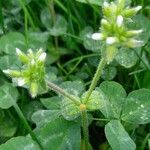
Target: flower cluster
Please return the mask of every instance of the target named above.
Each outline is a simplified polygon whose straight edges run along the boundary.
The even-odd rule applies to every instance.
[[[95,33],[92,35],[92,39],[97,40],[101,40],[105,41],[107,47],[109,47],[108,50],[108,51],[112,51],[116,52],[116,48],[123,46],[126,47],[130,48],[134,48],[139,47],[143,45],[143,41],[137,40],[136,37],[144,30],[129,30],[126,24],[128,21],[132,21],[132,19],[131,18],[136,15],[138,11],[143,7],[139,6],[138,6],[134,8],[125,7],[125,0],[118,0],[118,2],[114,3],[115,2],[107,3],[109,2],[104,2],[103,7],[103,18],[101,21],[100,33]],[[112,61],[113,58],[109,58],[108,63],[111,61]],[[111,57],[114,57],[115,53],[113,53]]]
[[[30,49],[28,51],[27,55],[17,48],[16,47],[16,52],[20,61],[23,63],[22,70],[20,71],[16,70],[12,70],[8,69],[7,70],[3,70],[4,73],[13,78],[12,79],[12,80],[15,84],[16,82],[18,86],[21,86],[28,87],[30,92],[31,96],[34,97],[38,94],[39,90],[39,84],[45,84],[45,69],[44,64],[46,57],[46,53],[41,49],[35,53]]]

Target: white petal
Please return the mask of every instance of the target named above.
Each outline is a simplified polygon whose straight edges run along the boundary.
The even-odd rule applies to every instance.
[[[19,55],[22,54],[21,50],[18,48],[16,48],[16,52],[18,56]]]
[[[142,9],[142,6],[138,6],[134,8],[136,12],[137,10],[137,12]]]
[[[44,61],[46,57],[46,53],[44,52],[39,56],[38,60],[40,61]]]
[[[106,19],[102,19],[101,22],[101,24],[108,24],[108,21]]]
[[[109,7],[109,3],[105,1],[103,4],[104,7]]]
[[[136,30],[132,31],[136,34],[139,34],[143,32],[142,28],[141,30]]]
[[[34,54],[33,53],[32,49],[28,49],[28,53],[30,54]]]
[[[23,86],[25,83],[25,79],[21,78],[18,78],[18,86]]]
[[[92,39],[95,40],[103,40],[104,37],[102,33],[95,33],[93,34],[92,35]]]
[[[117,24],[120,28],[122,26],[123,22],[123,18],[120,14],[117,18]]]
[[[131,47],[132,48],[140,47],[144,45],[144,42],[139,40],[132,39],[128,41],[127,46]]]
[[[113,44],[114,44],[119,40],[115,37],[109,37],[106,39],[106,43],[110,45]]]
[[[35,60],[33,59],[32,58],[31,64],[34,65],[35,64]]]
[[[3,73],[8,74],[10,73],[10,69],[6,69],[8,70],[3,70]]]

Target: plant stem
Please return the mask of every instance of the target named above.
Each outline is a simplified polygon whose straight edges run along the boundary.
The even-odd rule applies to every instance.
[[[83,131],[84,143],[83,150],[89,150],[88,142],[89,138],[88,127],[88,119],[86,110],[83,110],[81,114],[82,120],[82,127]]]
[[[51,89],[57,93],[58,93],[68,98],[78,106],[81,104],[74,96],[68,93],[53,83],[51,82],[47,82],[47,84]]]
[[[26,130],[28,131],[31,136],[33,140],[37,142],[41,149],[42,150],[43,150],[41,143],[39,142],[35,134],[32,130],[27,121],[24,115],[18,105],[19,104],[12,102],[14,103],[13,107],[14,107],[21,120],[25,126]]]
[[[48,0],[49,4],[48,3],[49,6],[49,10],[52,18],[52,22],[54,26],[55,25],[56,19],[56,15],[54,7],[54,0]],[[58,37],[54,37],[54,40],[56,49],[58,49],[59,44],[58,43]]]
[[[101,75],[102,71],[106,64],[106,62],[105,58],[102,58],[97,68],[97,70],[94,76],[91,84],[88,91],[85,100],[86,98],[85,105],[87,103],[90,96],[92,92],[95,88],[99,79]]]

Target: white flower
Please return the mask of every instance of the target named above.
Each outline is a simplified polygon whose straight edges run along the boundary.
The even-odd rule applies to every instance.
[[[18,78],[17,80],[18,86],[23,86],[25,83],[25,79],[23,78]]]
[[[101,22],[102,25],[108,24],[108,21],[106,19],[102,19]]]
[[[8,74],[10,74],[10,69],[6,69],[8,70],[3,70],[3,73]]]
[[[144,42],[139,40],[131,39],[127,42],[127,45],[128,47],[133,48],[140,47],[144,45]]]
[[[123,24],[123,18],[120,14],[117,18],[117,23],[118,27],[121,27]]]
[[[35,60],[33,59],[32,58],[31,65],[34,65],[35,64]]]
[[[44,61],[46,57],[46,53],[44,52],[39,56],[38,61],[44,62],[42,61]]]
[[[114,44],[118,42],[118,39],[115,37],[107,37],[106,42],[109,46],[110,45]]]
[[[96,33],[92,34],[92,39],[95,40],[103,40],[104,39],[104,35],[101,33]]]
[[[18,48],[16,48],[16,51],[17,55],[22,55],[22,53],[20,49]]]
[[[127,35],[128,37],[137,35],[143,32],[142,28],[141,30],[135,30],[127,31]]]
[[[142,9],[142,6],[138,6],[133,9],[137,12]]]
[[[109,3],[105,1],[103,4],[103,5],[106,9],[107,6],[108,8],[110,4]]]

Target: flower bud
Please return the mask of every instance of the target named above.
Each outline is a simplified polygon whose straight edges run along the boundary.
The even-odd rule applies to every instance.
[[[104,39],[104,35],[101,33],[96,33],[92,34],[92,39],[95,40],[103,40]]]
[[[135,36],[143,32],[142,28],[141,30],[134,30],[128,31],[126,32],[126,36],[129,37]]]
[[[44,52],[42,53],[41,54],[38,59],[39,62],[44,62],[46,58],[46,53]]]
[[[117,21],[116,22],[118,27],[121,27],[123,24],[123,18],[120,14],[117,18]]]
[[[114,46],[108,46],[106,50],[106,58],[107,64],[111,64],[109,63],[112,62],[115,57],[117,53],[117,48]]]
[[[122,14],[123,14],[124,17],[129,18],[130,18],[137,14],[137,13],[141,8],[142,10],[142,6],[136,6],[138,7],[127,9],[125,9]]]
[[[114,37],[107,37],[106,42],[108,45],[112,45],[117,43],[118,42],[118,38]]]
[[[110,30],[111,26],[109,22],[105,19],[102,19],[101,21],[101,25],[103,29],[108,30]]]
[[[137,40],[133,39],[129,39],[131,40],[127,41],[126,46],[130,48],[135,48],[140,47],[144,45],[144,42],[142,41]]]
[[[33,99],[34,98],[37,96],[38,92],[38,84],[34,82],[31,82],[30,89],[30,93]]]
[[[16,53],[18,56],[21,62],[26,63],[24,64],[28,63],[28,58],[20,49],[16,48]]]
[[[21,76],[21,72],[19,71],[7,69],[8,70],[3,70],[4,73],[12,77],[20,77]]]
[[[18,78],[17,81],[18,86],[22,86],[26,83],[24,78]]]

